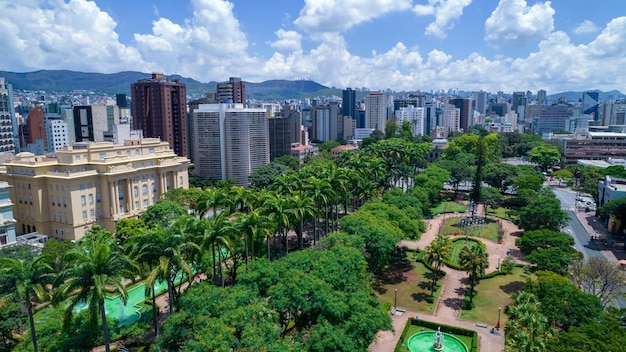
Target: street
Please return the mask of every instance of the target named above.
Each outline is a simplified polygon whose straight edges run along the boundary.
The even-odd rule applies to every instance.
[[[575,241],[574,248],[583,254],[585,259],[592,257],[602,257],[603,255],[600,250],[591,239],[591,235],[585,228],[572,210],[575,210],[576,196],[576,192],[566,188],[559,188],[553,187],[552,189],[559,200],[561,201],[562,207],[569,215],[569,223],[562,231],[571,235]]]

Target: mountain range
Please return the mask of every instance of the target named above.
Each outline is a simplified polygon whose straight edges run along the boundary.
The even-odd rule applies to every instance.
[[[44,91],[50,93],[56,92],[91,91],[97,93],[114,94],[121,93],[130,94],[130,84],[142,79],[149,78],[151,74],[133,71],[127,71],[109,74],[80,72],[65,70],[39,70],[39,71],[20,73],[5,71],[0,71],[0,77],[4,77],[7,82],[13,85],[14,89],[21,90]],[[341,97],[341,90],[336,88],[330,88],[310,80],[271,80],[258,83],[246,82],[246,95],[248,99],[269,100],[278,101],[291,98],[301,98],[336,95]],[[216,82],[203,83],[193,79],[177,75],[167,76],[186,84],[188,96],[197,98],[216,90]],[[569,101],[581,100],[583,92],[568,91],[552,94],[548,98],[553,101],[563,97]],[[626,95],[616,90],[606,92],[598,91],[600,100],[615,99],[625,99]]]

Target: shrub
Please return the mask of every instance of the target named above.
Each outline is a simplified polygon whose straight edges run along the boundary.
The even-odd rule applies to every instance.
[[[462,305],[462,309],[465,310],[472,310],[474,307],[474,302],[470,302],[469,300],[464,300]]]
[[[430,296],[429,296],[427,297],[426,298],[426,302],[430,304],[434,303],[434,297]]]

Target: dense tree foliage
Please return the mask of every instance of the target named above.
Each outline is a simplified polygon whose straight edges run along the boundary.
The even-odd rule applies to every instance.
[[[553,145],[546,144],[542,144],[531,149],[528,153],[528,160],[539,165],[543,172],[547,172],[551,168],[559,163],[561,159],[561,153],[557,147]]]
[[[277,163],[273,162],[254,171],[249,175],[248,179],[250,183],[250,187],[257,190],[265,189],[269,189],[276,179],[282,175],[288,172],[287,166]]]
[[[565,211],[561,209],[561,204],[559,200],[552,196],[537,196],[527,206],[520,210],[516,224],[520,227],[526,230],[538,230],[545,229],[555,231],[557,231],[567,224],[568,219],[568,215]]]

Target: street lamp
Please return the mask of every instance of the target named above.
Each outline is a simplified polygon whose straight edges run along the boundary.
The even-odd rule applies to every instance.
[[[394,309],[396,309],[397,305],[397,289],[394,289]]]
[[[498,307],[498,319],[496,324],[496,328],[499,332],[500,326],[500,319],[501,311],[501,307]]]

